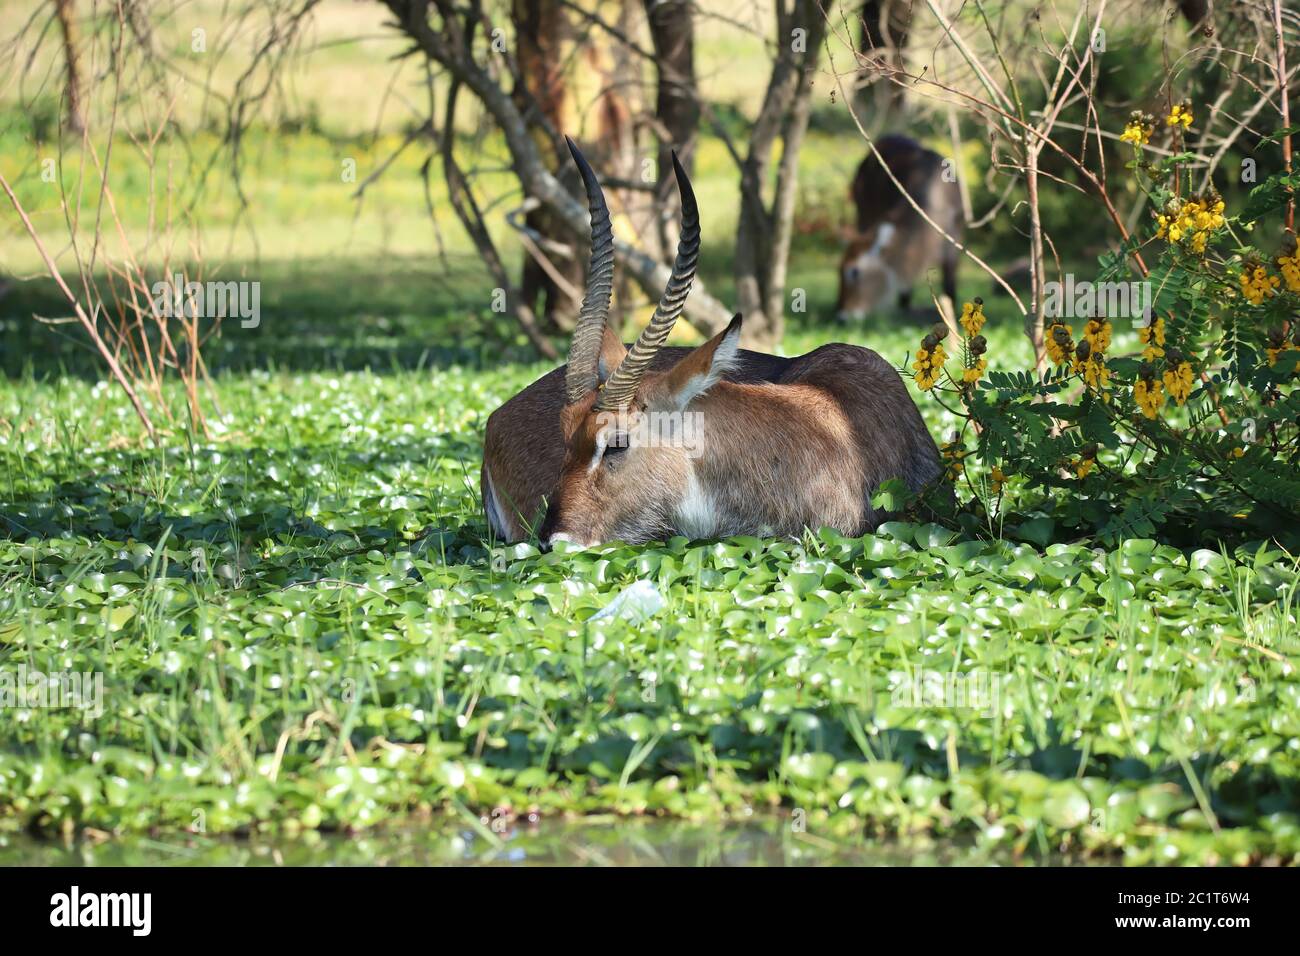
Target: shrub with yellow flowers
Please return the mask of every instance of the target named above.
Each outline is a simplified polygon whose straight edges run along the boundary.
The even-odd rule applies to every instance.
[[[985,324],[985,316],[983,312],[983,300],[977,296],[973,301],[964,303],[960,319],[960,323],[968,337],[973,337],[979,334]]]
[[[941,455],[945,468],[945,475],[948,481],[953,482],[957,481],[965,472],[964,460],[970,452],[965,448],[959,433],[941,447]]]
[[[1239,274],[1240,289],[1244,298],[1253,305],[1260,305],[1268,298],[1275,294],[1281,282],[1280,276],[1270,274],[1262,263],[1248,260],[1243,265]]]
[[[1074,344],[1069,326],[1058,320],[1054,320],[1045,328],[1044,341],[1045,350],[1053,365],[1058,366],[1066,364],[1074,350]]]
[[[943,345],[947,332],[946,328],[940,323],[926,335],[917,351],[916,360],[911,367],[915,370],[914,380],[923,391],[931,390],[938,382],[942,374],[947,357]]]
[[[962,385],[968,387],[972,386],[980,380],[987,368],[987,339],[980,333],[986,320],[983,310],[983,300],[978,297],[964,304],[959,321],[963,331],[962,350]]]
[[[1287,234],[1283,248],[1276,260],[1282,279],[1285,283],[1287,291],[1294,293],[1300,293],[1300,252],[1297,248],[1297,237],[1293,234]]]
[[[1110,371],[1106,365],[1104,353],[1093,348],[1087,339],[1076,344],[1075,357],[1072,366],[1072,371],[1080,375],[1087,387],[1104,393],[1110,380]]]
[[[1154,367],[1148,362],[1143,362],[1139,370],[1139,377],[1134,383],[1133,390],[1134,401],[1143,415],[1149,419],[1156,419],[1164,402],[1163,385],[1162,380],[1156,377]]]
[[[1096,283],[1146,283],[1145,314],[1121,323],[1103,307],[1079,319],[1045,316],[1042,332],[1042,366],[1020,371],[990,365],[983,302],[964,302],[957,324],[961,367],[944,376],[946,328],[938,326],[925,337],[912,367],[917,384],[967,424],[942,450],[947,477],[970,494],[950,517],[976,534],[988,531],[994,509],[1015,528],[1016,516],[1048,517],[1057,534],[1092,535],[1109,542],[1128,536],[1162,534],[1193,541],[1228,527],[1267,538],[1281,527],[1300,528],[1300,275],[1300,252],[1281,215],[1290,197],[1300,193],[1300,170],[1272,175],[1253,189],[1248,202],[1233,210],[1215,190],[1195,192],[1183,137],[1195,120],[1190,105],[1171,106],[1161,133],[1153,116],[1133,113],[1120,136],[1136,154],[1130,167],[1151,211],[1150,230],[1101,257]],[[1014,461],[1018,481],[1009,488],[1002,468]],[[1162,153],[1149,149],[1158,136]],[[985,468],[971,468],[972,454]]]
[[[1121,141],[1131,143],[1137,146],[1148,145],[1155,128],[1155,117],[1139,110],[1135,110],[1130,114],[1130,118],[1120,137]]]
[[[987,349],[987,342],[984,336],[979,335],[969,340],[967,345],[968,355],[965,368],[963,370],[963,384],[972,385],[980,380],[987,369],[987,359],[983,356]]]
[[[1167,357],[1167,367],[1162,376],[1162,380],[1165,390],[1178,406],[1184,406],[1193,388],[1193,372],[1190,364],[1177,349],[1171,350]]]
[[[1165,322],[1163,316],[1157,316],[1138,329],[1139,340],[1143,346],[1143,358],[1148,361],[1152,361],[1157,358],[1164,355],[1165,335]]]
[[[1093,318],[1088,320],[1084,328],[1083,339],[1076,347],[1072,370],[1081,376],[1088,387],[1101,392],[1105,391],[1110,379],[1110,371],[1106,364],[1105,354],[1110,345],[1112,333],[1112,324],[1104,319]]]
[[[1188,249],[1199,256],[1204,254],[1211,238],[1226,225],[1224,200],[1214,192],[1188,200],[1174,195],[1165,202],[1164,212],[1156,216],[1157,229],[1156,236],[1172,244],[1186,243]]]
[[[1190,104],[1184,103],[1172,106],[1171,110],[1166,120],[1167,125],[1173,127],[1181,127],[1183,129],[1189,129],[1193,121],[1193,115]]]
[[[1089,443],[1082,448],[1078,457],[1071,465],[1077,478],[1085,479],[1095,466],[1098,449],[1097,443]]]
[[[971,301],[965,302],[959,320],[961,332],[961,370],[959,379],[948,379],[957,390],[968,391],[977,384],[989,366],[985,354],[988,348],[987,340],[980,332],[986,320],[982,299],[977,297]],[[943,344],[950,330],[942,323],[937,323],[923,339],[912,364],[913,378],[921,390],[930,391],[940,384],[948,357]]]

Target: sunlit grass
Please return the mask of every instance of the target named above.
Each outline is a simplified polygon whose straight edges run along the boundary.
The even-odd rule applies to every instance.
[[[218,438],[174,436],[152,451],[115,390],[79,379],[9,380],[0,391],[3,424],[0,667],[103,672],[105,716],[39,708],[10,710],[0,754],[6,827],[88,826],[109,832],[357,827],[399,822],[416,812],[657,814],[707,820],[799,811],[812,833],[840,841],[918,831],[1021,853],[1123,851],[1132,862],[1242,862],[1294,856],[1297,738],[1295,560],[1275,551],[1189,552],[1138,540],[1106,553],[1082,546],[963,541],[934,526],[900,526],[858,541],[813,534],[800,541],[683,542],[546,555],[489,541],[476,493],[484,416],[547,366],[490,363],[327,371],[252,371],[219,375]],[[984,709],[898,692],[903,675],[996,682],[1000,695]],[[582,622],[635,580],[652,581],[668,606],[647,624]],[[917,330],[885,322],[860,334],[898,362]],[[792,349],[836,333],[810,324],[795,331]]]

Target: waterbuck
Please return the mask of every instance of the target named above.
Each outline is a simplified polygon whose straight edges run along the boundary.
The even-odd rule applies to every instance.
[[[896,298],[904,310],[909,309],[912,285],[931,266],[941,267],[942,290],[952,303],[956,303],[957,250],[916,212],[890,176],[890,172],[916,204],[953,238],[960,240],[964,224],[960,195],[955,181],[944,180],[942,157],[904,135],[882,136],[874,151],[859,166],[850,192],[856,211],[856,230],[850,235],[841,262],[837,314],[842,321],[860,320],[882,304]]]
[[[872,350],[845,344],[830,344],[793,359],[740,350],[741,315],[705,344],[692,349],[664,345],[692,286],[700,247],[698,210],[689,178],[673,156],[682,212],[679,246],[668,284],[649,323],[629,349],[606,327],[614,264],[612,229],[603,193],[592,169],[570,140],[589,200],[592,241],[588,283],[566,365],[542,377],[492,413],[487,423],[481,485],[484,508],[495,535],[510,542],[536,536],[546,546],[562,540],[587,546],[614,539],[638,543],[680,534],[697,539],[742,534],[786,536],[825,526],[854,535],[874,529],[886,516],[871,507],[872,494],[886,479],[899,478],[918,491],[941,475],[937,449],[898,372]]]

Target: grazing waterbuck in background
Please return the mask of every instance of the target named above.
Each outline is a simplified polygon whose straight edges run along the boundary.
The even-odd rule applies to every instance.
[[[886,166],[909,196],[947,233],[960,242],[964,223],[960,192],[955,180],[944,179],[944,158],[904,135],[882,136],[872,153],[859,166],[850,191],[856,212],[856,230],[850,235],[841,263],[837,315],[842,320],[859,321],[876,309],[896,298],[903,309],[909,309],[912,285],[928,269],[937,265],[941,270],[942,290],[952,304],[956,304],[957,249],[919,215],[886,171]]]
[[[741,315],[705,344],[692,349],[664,345],[685,304],[695,274],[700,247],[699,214],[690,181],[674,155],[674,168],[681,200],[682,225],[671,277],[650,322],[629,349],[607,328],[614,262],[612,230],[604,196],[593,170],[570,140],[588,195],[592,235],[589,279],[566,365],[542,377],[488,417],[481,482],[485,511],[494,533],[510,542],[536,535],[545,546],[561,540],[588,546],[613,539],[639,543],[680,534],[697,539],[738,534],[797,535],[807,528],[830,527],[850,535],[872,530],[886,517],[871,506],[872,493],[886,480],[897,477],[918,492],[942,473],[936,447],[898,372],[872,350],[845,344],[830,344],[793,359],[740,350]],[[656,421],[669,422],[668,429],[645,426]]]

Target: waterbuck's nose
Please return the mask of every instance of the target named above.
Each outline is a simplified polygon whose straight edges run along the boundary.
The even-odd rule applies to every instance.
[[[557,532],[539,540],[539,547],[544,552],[549,552],[560,542],[580,548],[590,548],[595,546],[599,543],[597,540],[583,541],[565,532]]]
[[[588,547],[595,543],[583,541],[569,532],[555,530],[559,523],[557,508],[551,507],[547,511],[544,519],[538,531],[539,548],[544,551],[551,551],[556,544],[561,542],[582,547]]]

